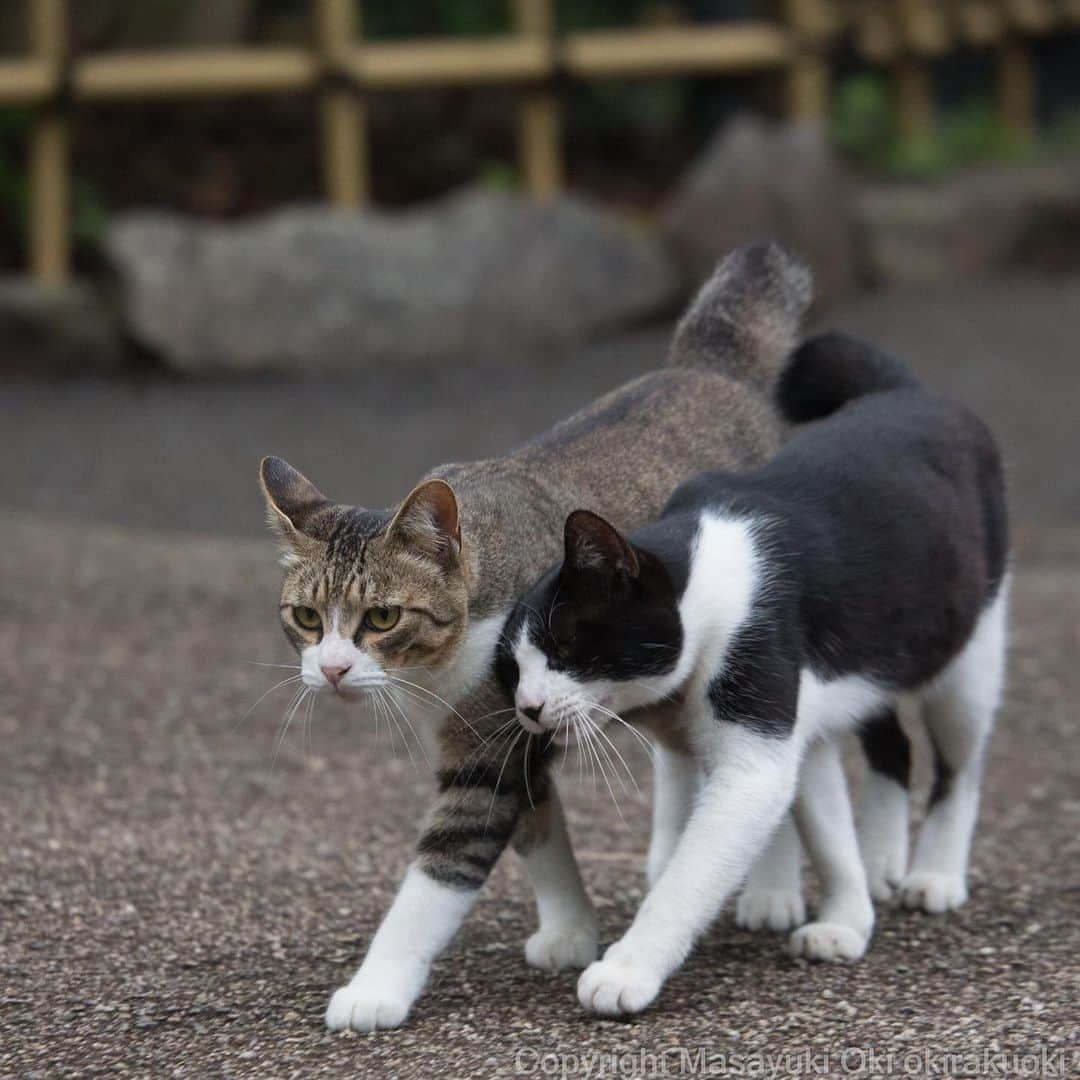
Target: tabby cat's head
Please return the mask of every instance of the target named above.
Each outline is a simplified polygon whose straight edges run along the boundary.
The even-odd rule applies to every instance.
[[[565,556],[561,565],[550,571],[519,601],[508,620],[497,656],[497,673],[506,691],[514,697],[520,724],[530,733],[547,735],[559,745],[577,740],[585,729],[603,725],[609,717],[648,704],[655,696],[651,680],[674,670],[683,644],[677,590],[660,558],[632,544],[597,514],[579,509],[571,514],[565,524]]]
[[[403,674],[412,682],[427,684],[427,677],[450,663],[465,635],[469,615],[456,497],[449,485],[438,479],[419,484],[395,511],[369,511],[331,502],[306,478],[281,459],[267,457],[260,466],[260,479],[271,527],[278,534],[284,571],[279,614],[286,634],[300,655],[302,680],[310,689],[333,689],[345,697],[357,697],[389,685]]]

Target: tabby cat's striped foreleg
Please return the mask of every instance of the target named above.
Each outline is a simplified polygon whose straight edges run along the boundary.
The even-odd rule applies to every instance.
[[[523,806],[547,799],[548,783],[540,762],[529,762],[515,747],[499,762],[491,752],[466,754],[444,737],[444,759],[438,775],[440,791],[419,841],[416,856],[391,907],[372,940],[365,959],[351,981],[333,995],[325,1019],[331,1030],[353,1029],[363,1031],[400,1026],[425,985],[432,963],[451,941],[472,906],[488,874],[515,832]],[[455,756],[464,763],[449,764]]]

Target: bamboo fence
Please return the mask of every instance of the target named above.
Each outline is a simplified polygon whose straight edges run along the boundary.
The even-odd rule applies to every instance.
[[[400,42],[364,41],[355,0],[312,0],[312,47],[260,47],[148,53],[73,55],[67,33],[67,0],[25,0],[30,6],[30,55],[0,61],[0,106],[34,107],[28,162],[31,197],[29,247],[31,271],[43,281],[63,281],[70,272],[70,143],[73,114],[81,103],[314,92],[318,100],[322,173],[328,200],[344,208],[361,207],[370,201],[366,102],[372,93],[427,87],[502,85],[518,90],[518,153],[523,185],[534,198],[549,198],[563,188],[558,81],[767,72],[783,77],[785,114],[803,121],[823,121],[829,104],[829,52],[839,40],[849,40],[863,60],[891,71],[902,131],[913,136],[929,131],[935,121],[931,63],[957,48],[995,50],[1001,113],[1010,126],[1029,133],[1035,124],[1035,80],[1030,51],[1031,38],[1080,22],[1080,0],[783,0],[774,20],[559,33],[552,0],[510,0],[514,33],[496,37]]]

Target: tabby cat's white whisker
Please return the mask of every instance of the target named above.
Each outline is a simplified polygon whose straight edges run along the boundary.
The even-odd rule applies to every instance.
[[[313,692],[310,687],[304,686],[296,694],[285,712],[278,732],[271,764],[271,772],[276,766],[276,762],[288,730],[297,711],[308,695]]]
[[[256,701],[239,719],[234,722],[232,730],[235,731],[244,720],[271,694],[275,691],[285,686],[297,682],[302,677],[298,674],[286,678],[280,681],[261,695]]]
[[[423,740],[408,716],[405,710],[403,710],[394,693],[392,688],[389,693],[391,701],[401,717],[408,729],[412,734],[423,756],[429,767],[433,767]]]

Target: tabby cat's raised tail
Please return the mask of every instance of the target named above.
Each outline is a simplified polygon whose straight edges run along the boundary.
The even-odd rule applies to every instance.
[[[721,371],[770,395],[797,341],[801,325],[812,298],[812,276],[810,270],[776,243],[763,243],[740,247],[723,259],[698,293],[677,327],[667,361],[671,366],[705,368]]]

